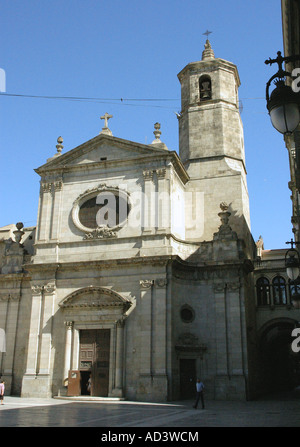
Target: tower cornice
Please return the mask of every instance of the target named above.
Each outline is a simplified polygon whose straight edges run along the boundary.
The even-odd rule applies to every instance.
[[[184,77],[188,74],[195,74],[200,73],[198,74],[206,73],[220,69],[224,69],[228,71],[233,72],[235,76],[237,85],[239,87],[241,83],[238,71],[237,66],[231,62],[220,58],[213,58],[215,59],[204,60],[200,61],[192,62],[188,64],[179,72],[177,76],[180,82],[181,82]]]

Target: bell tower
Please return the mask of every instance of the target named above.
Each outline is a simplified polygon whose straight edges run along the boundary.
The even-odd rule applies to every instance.
[[[245,237],[245,232],[249,233],[250,224],[248,191],[247,190],[243,132],[239,109],[238,89],[240,85],[240,80],[237,68],[234,64],[223,59],[216,58],[210,43],[207,39],[201,61],[189,63],[178,75],[181,86],[181,111],[178,117],[179,123],[179,154],[190,176],[189,189],[203,193],[203,209],[198,219],[204,219],[201,232],[187,231],[186,235],[189,240],[211,240],[219,224],[216,218],[216,211],[219,207],[220,203],[225,201],[229,204],[233,226],[239,237]]]

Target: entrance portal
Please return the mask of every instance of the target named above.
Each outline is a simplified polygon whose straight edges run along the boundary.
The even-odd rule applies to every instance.
[[[260,369],[262,376],[262,383],[264,392],[274,392],[291,390],[300,384],[299,367],[299,356],[292,351],[291,347],[293,339],[291,333],[295,326],[293,322],[284,322],[276,321],[273,325],[269,325],[262,334],[260,345]]]
[[[110,345],[110,329],[99,329],[95,330],[80,330],[80,344],[79,367],[81,378],[81,394],[89,394],[92,396],[100,396],[104,397],[108,396],[109,384],[109,367]],[[91,377],[91,391],[88,393],[87,386],[88,378]]]

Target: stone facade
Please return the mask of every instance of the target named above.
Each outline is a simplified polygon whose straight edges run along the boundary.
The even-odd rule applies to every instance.
[[[114,137],[108,127],[109,114],[104,115],[105,124],[99,135],[67,153],[63,153],[62,138],[58,138],[57,153],[36,171],[41,179],[40,195],[36,228],[23,228],[21,224],[2,229],[1,254],[1,326],[7,334],[6,352],[1,354],[2,377],[6,380],[8,392],[35,397],[71,394],[73,385],[79,394],[85,392],[84,385],[76,382],[79,376],[83,382],[87,373],[92,372],[93,394],[147,401],[164,401],[194,396],[194,380],[200,375],[205,382],[208,397],[219,399],[243,399],[249,396],[251,380],[247,366],[252,362],[251,334],[247,329],[255,319],[252,275],[254,250],[249,227],[249,210],[242,131],[237,98],[239,79],[236,67],[232,63],[215,58],[208,41],[202,60],[185,67],[178,76],[182,87],[182,110],[179,117],[180,154],[169,150],[160,139],[160,124],[156,123],[153,144],[145,145]]]

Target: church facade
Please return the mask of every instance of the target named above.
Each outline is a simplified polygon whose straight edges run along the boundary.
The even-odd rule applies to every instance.
[[[1,353],[1,370],[8,392],[26,397],[41,397],[91,395],[145,401],[166,401],[193,397],[197,376],[205,382],[208,399],[243,399],[251,397],[254,341],[251,328],[255,327],[255,302],[252,271],[255,252],[250,230],[250,218],[242,126],[239,111],[238,89],[240,82],[236,65],[216,57],[208,40],[200,61],[188,64],[178,75],[181,88],[181,111],[178,115],[179,131],[179,153],[169,150],[161,140],[160,123],[155,123],[154,140],[149,146],[113,136],[109,128],[110,115],[104,114],[104,128],[96,137],[65,153],[60,137],[57,143],[57,153],[35,171],[40,177],[40,194],[36,227],[26,228],[20,223],[0,229],[0,325],[6,335],[6,351]],[[86,388],[89,377],[92,383],[91,392]]]

